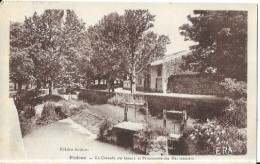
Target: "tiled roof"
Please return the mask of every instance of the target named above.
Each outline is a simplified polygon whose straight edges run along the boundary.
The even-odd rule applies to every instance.
[[[159,65],[163,63],[168,62],[181,57],[184,56],[188,55],[189,53],[189,51],[183,50],[185,51],[180,51],[172,54],[166,55],[162,58],[158,60],[152,62],[151,65],[152,66]]]

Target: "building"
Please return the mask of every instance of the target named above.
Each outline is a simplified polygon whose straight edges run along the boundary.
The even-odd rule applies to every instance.
[[[160,59],[152,62],[149,67],[149,74],[148,76],[141,72],[137,74],[136,81],[137,90],[143,91],[160,92],[166,93],[167,91],[167,86],[169,74],[168,69],[168,65],[166,64],[182,57],[189,54],[189,52],[187,51],[182,51],[175,53],[167,55],[166,55]],[[173,65],[172,65],[173,67],[175,66]]]
[[[152,92],[175,93],[193,94],[204,95],[210,95],[223,94],[223,86],[220,85],[220,83],[224,78],[216,73],[216,69],[212,69],[211,71],[199,72],[194,72],[190,70],[184,70],[180,68],[183,62],[182,57],[189,55],[191,53],[188,51],[181,51],[176,53],[167,55],[161,58],[150,63],[148,73],[144,71],[141,72],[136,75],[136,82],[137,90],[140,91]],[[131,85],[130,81],[125,81],[124,89],[131,89]]]

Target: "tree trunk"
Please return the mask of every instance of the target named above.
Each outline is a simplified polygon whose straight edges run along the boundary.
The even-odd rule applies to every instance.
[[[22,81],[18,81],[18,88],[17,92],[20,92],[21,91],[23,82]]]
[[[14,83],[14,89],[16,92],[17,88],[17,83],[16,82],[12,82]]]
[[[111,79],[111,86],[112,92],[116,92],[114,90],[114,79]]]
[[[29,84],[30,83],[26,84],[26,88],[24,89],[28,90]]]
[[[91,80],[89,78],[87,81],[86,89],[91,89]]]
[[[110,82],[108,77],[106,80],[107,91],[108,90],[110,93]]]
[[[49,96],[53,95],[52,94],[52,81],[50,79],[49,84]]]
[[[44,80],[43,87],[45,90],[46,88],[47,82],[45,81]]]
[[[136,75],[135,68],[134,68],[132,73],[131,86],[131,93],[135,93],[136,91]]]

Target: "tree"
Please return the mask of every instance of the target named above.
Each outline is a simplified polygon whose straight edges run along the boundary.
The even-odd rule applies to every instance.
[[[150,14],[147,10],[126,10],[124,15],[122,16],[116,13],[113,13],[106,16],[96,25],[88,29],[89,36],[91,41],[91,46],[93,50],[93,55],[92,62],[97,65],[100,72],[96,74],[102,74],[103,73],[109,77],[115,77],[127,75],[130,77],[132,85],[132,93],[136,92],[136,87],[135,82],[136,78],[136,74],[144,69],[150,63],[159,56],[163,56],[166,51],[166,45],[170,43],[168,37],[164,35],[158,35],[150,30],[153,26],[155,16]]]
[[[62,69],[62,60],[64,60],[64,56],[62,56],[62,50],[64,41],[62,39],[62,24],[63,20],[64,12],[63,10],[45,10],[43,14],[39,16],[35,12],[33,16],[25,19],[24,23],[25,25],[25,31],[24,36],[26,41],[29,45],[28,50],[29,48],[29,56],[33,61],[35,66],[35,70],[34,74],[39,84],[41,82],[48,83],[49,87],[49,95],[53,94],[52,93],[52,89],[55,78],[59,76],[60,71],[58,71]]]
[[[152,61],[160,56],[163,56],[166,51],[166,45],[170,43],[170,41],[168,37],[164,35],[158,35],[149,30],[155,25],[153,23],[155,19],[155,15],[151,15],[148,10],[126,10],[124,15],[125,19],[125,40],[124,45],[126,50],[124,55],[126,56],[126,66],[128,75],[130,75],[131,83],[131,92],[135,94],[136,88],[136,83],[135,85],[136,77],[136,73],[138,73]]]
[[[20,23],[15,23],[11,22],[10,27],[10,79],[13,81],[14,85],[14,89],[20,91],[24,83],[28,83],[31,80],[33,80],[32,74],[33,68],[33,63],[28,56],[28,52],[27,49],[21,49],[21,47],[25,46],[25,42],[24,42],[22,33],[24,32],[24,26]],[[16,84],[18,84],[18,88],[17,89]]]
[[[226,77],[234,78],[240,80],[246,81],[247,77],[247,12],[243,11],[207,11],[195,10],[193,16],[190,15],[187,17],[190,23],[191,24],[185,24],[180,27],[180,34],[184,36],[186,40],[191,40],[197,43],[197,44],[190,47],[191,52],[192,50],[192,55],[184,57],[185,63],[185,68],[188,69],[199,72],[205,72],[210,69],[215,69],[217,73]]]
[[[66,58],[65,71],[61,74],[63,75],[61,76],[66,78],[68,85],[72,82],[80,84],[81,80],[86,78],[86,76],[90,75],[85,73],[90,71],[86,71],[86,68],[89,69],[90,51],[90,44],[84,22],[78,18],[74,11],[70,10],[66,10],[66,16],[63,29],[64,35],[63,37],[64,41],[64,48],[63,53],[65,54]],[[65,79],[63,78],[62,82]]]
[[[121,76],[125,73],[124,62],[124,49],[123,45],[124,39],[124,17],[116,13],[112,13],[103,17],[99,22],[99,23],[94,26],[90,26],[88,30],[89,39],[91,40],[92,54],[91,62],[93,66],[94,70],[94,77],[98,79],[105,78],[110,84],[111,82],[112,91],[114,91],[113,82],[115,78]]]
[[[86,37],[85,24],[82,20],[79,20],[74,11],[68,10],[67,9],[65,15],[63,10],[45,10],[43,14],[39,15],[35,12],[33,16],[28,18],[26,16],[24,23],[20,26],[24,27],[19,36],[13,35],[15,39],[12,39],[23,43],[18,49],[26,54],[33,63],[33,70],[32,74],[37,80],[38,88],[43,82],[44,86],[49,83],[49,95],[53,94],[52,93],[52,88],[55,82],[62,80],[64,76],[68,76],[69,73],[72,73],[78,71],[73,68],[76,67],[76,61],[80,58],[85,55],[89,48],[86,48],[88,45],[86,41]]]
[[[164,78],[163,85],[165,85],[165,90],[164,92],[168,91],[167,90],[168,78],[171,76],[185,74],[190,74],[194,73],[190,70],[187,70],[183,69],[183,65],[186,63],[184,61],[181,57],[164,63],[164,67],[165,71],[164,76],[163,74]]]

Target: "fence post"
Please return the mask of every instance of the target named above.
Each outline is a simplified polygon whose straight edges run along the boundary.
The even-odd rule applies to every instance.
[[[127,114],[128,108],[126,104],[124,112],[124,120],[122,121],[127,121]]]
[[[136,104],[134,104],[135,114],[135,119],[136,117]]]
[[[166,109],[163,109],[163,125],[166,129],[166,123],[167,117],[167,113]]]

